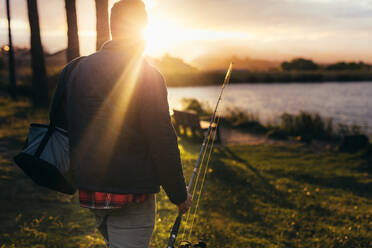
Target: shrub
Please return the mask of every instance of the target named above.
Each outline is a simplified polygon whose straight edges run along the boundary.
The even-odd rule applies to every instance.
[[[365,146],[366,140],[368,141],[368,137],[366,139],[359,126],[355,125],[348,126],[343,124],[338,124],[335,129],[331,118],[326,118],[322,117],[317,113],[313,113],[302,111],[300,113],[296,114],[283,113],[280,117],[280,125],[273,125],[269,124],[265,125],[260,122],[259,115],[258,113],[247,112],[238,108],[227,108],[223,117],[224,124],[226,124],[233,128],[238,128],[251,133],[266,134],[266,137],[275,139],[284,140],[288,139],[289,136],[296,137],[296,140],[310,144],[313,139],[328,141],[341,141],[341,145],[344,143],[351,143],[345,141],[345,137],[351,136],[359,136],[357,138],[347,138],[350,139],[355,139],[362,145],[359,146]],[[195,111],[198,115],[202,116],[211,115],[212,110],[208,105],[204,105],[194,98],[183,98],[182,101],[183,109]],[[353,140],[352,144],[356,143]],[[359,137],[361,141],[359,142]]]
[[[338,124],[338,128],[337,129],[339,136],[343,137],[346,136],[353,136],[360,135],[362,134],[361,127],[357,125],[354,124],[350,126],[343,124],[339,123],[341,124]]]
[[[260,122],[258,113],[252,113],[246,112],[238,108],[229,108],[225,111],[229,113],[223,118],[233,127],[243,129],[247,131],[253,132],[256,133],[266,133],[268,129],[264,126]]]
[[[210,107],[208,105],[200,103],[197,99],[191,98],[182,98],[181,101],[183,110],[191,111],[195,111],[197,114],[202,116],[209,115],[213,112],[212,111]]]
[[[342,138],[341,142],[339,147],[340,151],[349,152],[356,152],[364,148],[369,144],[369,140],[367,136],[362,134],[358,134],[360,135],[347,135],[343,137]]]
[[[267,132],[266,136],[267,138],[283,140],[287,140],[288,138],[288,133],[286,133],[286,132],[282,130],[277,127],[276,127],[274,128],[273,128]]]
[[[325,119],[321,117],[318,113],[311,113],[303,111],[296,115],[285,113],[281,115],[280,129],[286,132],[291,136],[298,136],[302,137],[301,140],[305,140],[309,141],[313,138],[322,139],[332,139],[334,135],[333,130],[333,124],[332,119]]]

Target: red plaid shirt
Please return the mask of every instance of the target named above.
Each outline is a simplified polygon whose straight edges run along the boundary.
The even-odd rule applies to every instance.
[[[94,209],[111,209],[120,208],[129,203],[139,203],[143,202],[148,198],[148,194],[118,194],[102,192],[95,192],[84,190],[79,190],[79,196],[80,206],[82,207]]]

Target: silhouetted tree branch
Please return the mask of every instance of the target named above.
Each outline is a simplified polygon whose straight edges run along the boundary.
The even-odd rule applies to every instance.
[[[17,99],[16,90],[16,75],[14,57],[13,48],[12,37],[11,28],[10,23],[11,25],[10,9],[10,5],[9,0],[6,0],[7,15],[8,27],[8,33],[9,47],[8,56],[9,62],[8,66],[9,70],[9,92],[12,98],[15,100]]]
[[[80,56],[79,47],[78,27],[77,24],[76,5],[76,1],[74,0],[65,0],[66,15],[67,21],[67,33],[68,39],[67,56],[67,60],[68,62],[74,59],[75,58]]]
[[[39,19],[37,5],[37,0],[27,0],[28,13],[30,29],[31,33],[31,58],[32,72],[33,78],[32,77],[33,90],[33,102],[35,107],[48,107],[48,90],[46,72],[44,57],[43,49],[41,41],[40,32]]]
[[[103,43],[110,39],[109,29],[108,10],[108,0],[95,0],[96,10],[96,30],[97,34],[96,45],[96,50],[100,49]]]

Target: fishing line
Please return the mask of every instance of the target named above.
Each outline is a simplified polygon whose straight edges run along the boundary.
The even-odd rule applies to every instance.
[[[220,102],[226,85],[229,83],[232,69],[232,63],[231,63],[226,74],[215,108],[213,112],[208,129],[207,134],[204,138],[200,152],[190,179],[189,184],[188,193],[192,193],[192,199],[197,198],[197,203],[196,210],[199,203],[201,189],[200,190],[198,195],[196,197],[195,193],[197,189],[199,177],[204,163],[205,157],[209,149],[207,164],[209,164],[211,153],[216,135],[218,126],[215,122],[217,117],[219,122],[219,118],[216,114]],[[171,230],[170,236],[168,240],[167,248],[174,248],[174,246],[177,236],[182,220],[182,215],[183,214],[179,213],[175,221]],[[184,230],[184,235],[185,233],[187,224],[190,217],[190,211],[187,216],[186,223]],[[204,184],[206,169],[204,169],[203,180],[201,183],[201,187],[202,188]],[[212,136],[213,134],[212,142],[212,146],[208,147]],[[195,215],[196,211],[194,211],[194,215],[193,222],[194,224]],[[195,185],[193,184],[196,176]],[[214,123],[216,127],[212,127]]]
[[[223,91],[226,85],[228,84],[231,73],[231,69],[232,65],[230,65],[229,69],[226,75],[223,85],[217,101],[216,107],[213,114],[213,119],[211,123],[216,124],[216,125],[208,135],[207,141],[205,145],[205,148],[202,154],[202,158],[197,172],[195,183],[191,189],[192,195],[192,200],[196,199],[196,206],[195,206],[190,228],[189,229],[188,239],[190,239],[191,234],[193,229],[193,226],[200,200],[202,189],[203,188],[207,170],[211,155],[213,148],[214,142],[216,137],[217,131],[218,125],[219,127],[220,116],[216,114],[218,106],[221,100]],[[181,240],[184,240],[187,228],[188,229],[190,216],[192,211],[190,210],[187,214],[184,226]],[[203,180],[200,182],[201,184],[198,194],[194,195],[197,191],[197,187],[199,184],[199,179],[203,165],[204,167]],[[208,152],[208,157],[206,165],[205,163],[204,165],[205,157]],[[210,144],[210,140],[212,140],[211,146]],[[208,151],[209,148],[209,153]]]
[[[200,173],[202,169],[205,157],[206,153],[207,155],[207,151],[210,141],[211,136],[212,138],[212,133],[209,133],[206,145],[207,149],[204,150],[202,155],[202,159],[200,163],[200,165],[198,169],[197,176],[195,182],[197,182],[193,186],[191,190],[192,196],[192,200],[194,200],[194,196],[196,191],[199,179]],[[190,212],[192,211],[188,211],[187,214],[183,230],[182,236],[182,240],[184,240],[184,238],[188,224],[189,216],[190,218]],[[214,117],[213,124],[215,121],[216,117]]]
[[[202,158],[198,172],[196,181],[195,186],[193,189],[193,198],[197,187],[201,169],[204,165],[203,164],[205,157],[205,155],[209,147],[209,153],[207,161],[207,163],[205,166],[203,178],[198,196],[197,197],[197,203],[194,212],[191,226],[188,237],[190,238],[193,227],[193,225],[198,207],[200,199],[202,189],[204,184],[206,173],[210,159],[211,154],[216,136],[218,125],[219,127],[220,116],[216,115],[217,111],[217,109],[222,98],[222,95],[226,85],[228,84],[230,79],[232,67],[232,63],[231,63],[225,77],[223,85],[217,101],[215,109],[213,115],[213,120],[212,120],[210,125],[216,122],[216,125],[214,129],[209,134],[206,146],[206,148],[203,152],[203,154]],[[186,219],[185,226],[183,232],[182,239],[184,239],[184,237],[190,214],[191,211],[189,211]],[[210,139],[210,138],[213,134],[212,142],[212,146],[208,147]],[[211,126],[208,128],[210,129],[212,127]],[[216,121],[216,117],[217,119],[217,124]]]
[[[206,144],[206,148],[204,152],[203,153],[202,158],[198,172],[195,182],[196,182],[192,190],[192,199],[194,203],[194,198],[198,201],[199,197],[198,195],[194,196],[197,190],[197,187],[199,183],[199,179],[202,168],[204,165],[205,155],[207,154],[208,146],[209,148],[210,137],[212,137],[212,133],[209,134],[208,140]],[[187,228],[189,227],[189,219],[192,211],[191,210],[187,212],[187,216],[185,222],[182,235],[182,239],[180,240],[184,240]]]
[[[202,157],[199,168],[198,169],[197,176],[196,178],[194,187],[191,189],[192,195],[192,200],[196,199],[197,203],[198,201],[199,203],[200,195],[195,195],[196,190],[199,183],[200,171],[201,173],[202,168],[204,165],[205,156],[207,153],[209,148],[210,148],[209,144],[212,136],[212,143],[213,145],[216,134],[215,136],[218,127],[219,117],[215,112],[213,116],[213,122],[211,122],[217,125],[212,129],[212,132],[209,132],[206,144],[205,146],[206,148],[203,152]],[[189,218],[192,211],[188,211],[187,214],[183,230],[182,236],[182,240],[184,240],[184,239],[188,225]],[[216,120],[217,118],[217,122]]]
[[[207,161],[205,165],[203,176],[201,182],[200,188],[198,194],[198,196],[192,219],[191,226],[189,232],[188,239],[190,240],[191,235],[193,228],[194,223],[199,205],[200,200],[206,176],[208,170],[209,164],[211,158],[211,154],[213,150],[214,143],[216,138],[217,130],[221,118],[218,116],[215,129],[213,131],[213,135],[212,142],[209,148],[209,151]]]

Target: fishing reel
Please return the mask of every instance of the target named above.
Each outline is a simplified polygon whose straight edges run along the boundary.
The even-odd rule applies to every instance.
[[[178,248],[205,248],[207,247],[205,242],[201,241],[200,241],[196,244],[192,244],[191,242],[187,241],[181,241],[180,246],[179,244]]]

